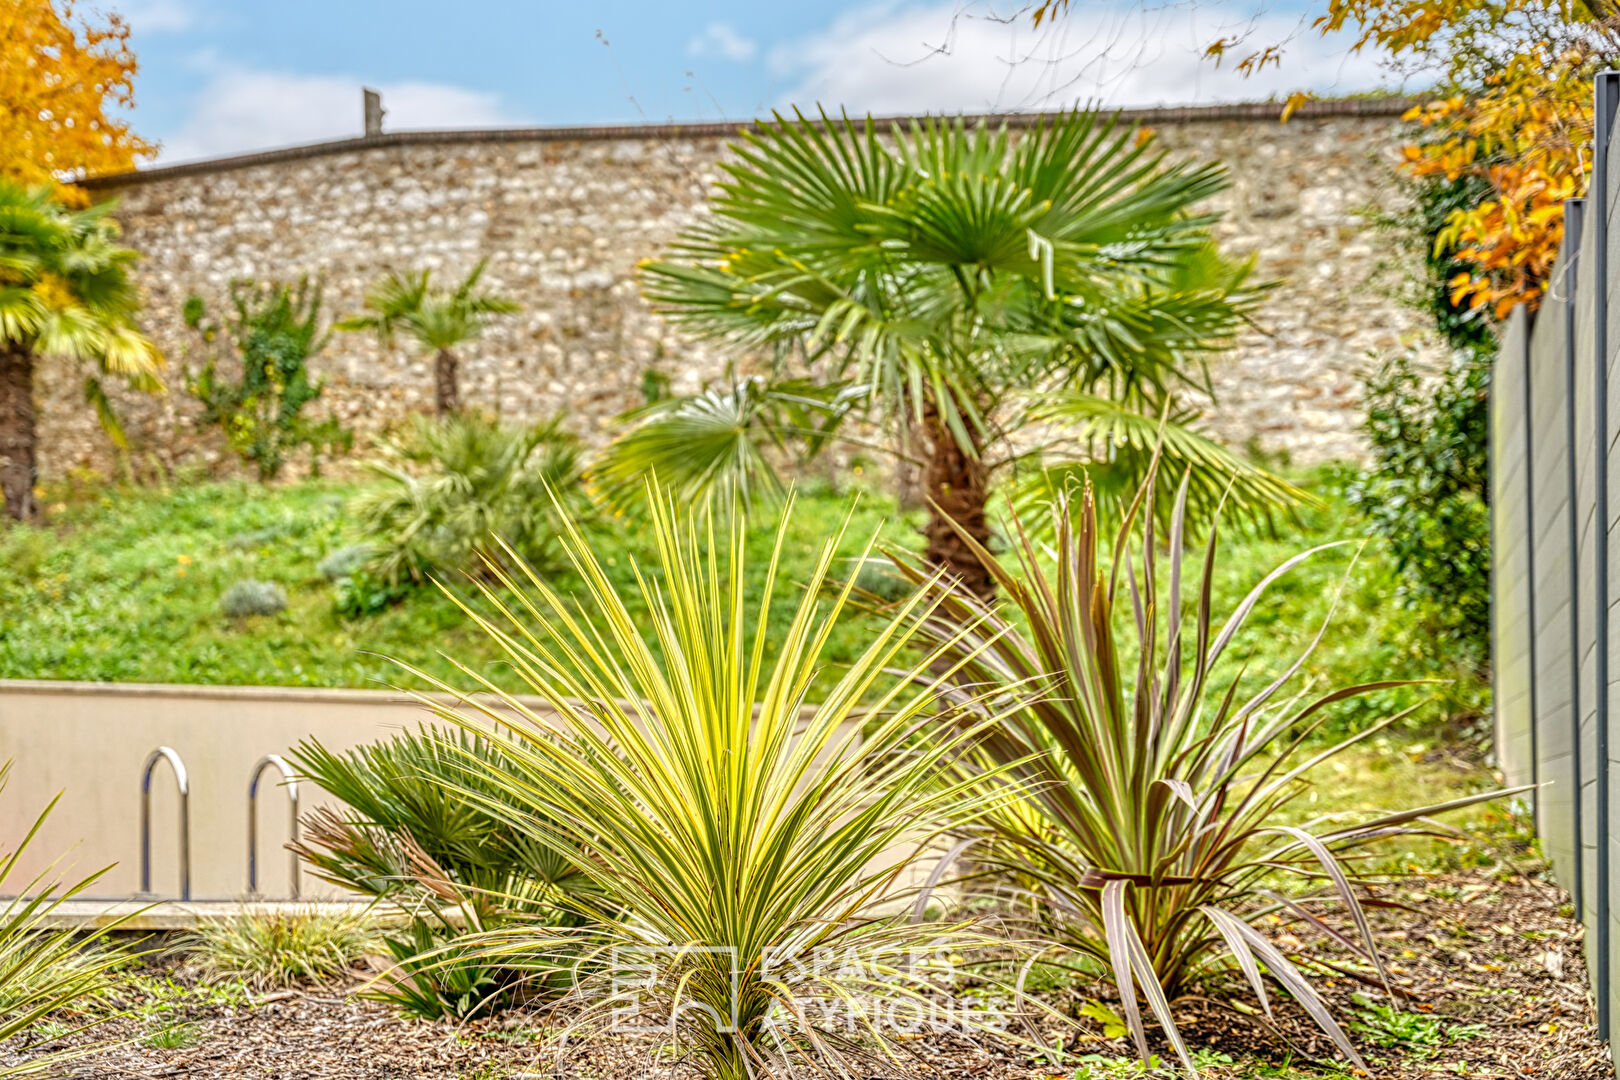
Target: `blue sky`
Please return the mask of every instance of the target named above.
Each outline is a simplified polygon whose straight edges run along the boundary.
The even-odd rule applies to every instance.
[[[985,111],[1056,107],[1085,101],[1121,106],[1265,99],[1299,89],[1345,94],[1389,83],[1375,57],[1346,55],[1343,42],[1304,33],[1298,8],[1236,6],[1236,0],[1194,0],[1162,6],[1079,0],[1056,28],[1036,33],[1016,0],[833,0],[827,3],[619,0],[100,0],[129,19],[140,62],[136,130],[165,144],[161,161],[170,162],[359,134],[361,84],[382,90],[389,129],[742,119],[792,104],[846,107],[855,112]],[[1208,42],[1236,30],[1252,31],[1254,41],[1292,40],[1285,64],[1249,80],[1199,57]]]

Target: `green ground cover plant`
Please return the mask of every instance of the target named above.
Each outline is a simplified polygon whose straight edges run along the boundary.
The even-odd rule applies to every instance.
[[[221,684],[370,687],[410,681],[387,657],[406,658],[438,678],[456,672],[440,650],[483,672],[497,659],[495,648],[462,618],[451,600],[434,588],[420,588],[371,617],[347,617],[334,611],[331,556],[348,553],[360,538],[348,510],[360,484],[325,480],[278,485],[180,480],[161,486],[126,486],[82,477],[46,488],[47,525],[0,530],[0,677]],[[1410,727],[1430,727],[1447,718],[1477,718],[1489,702],[1486,684],[1470,667],[1435,659],[1430,639],[1396,598],[1399,578],[1386,544],[1373,539],[1350,574],[1332,627],[1299,676],[1342,685],[1376,671],[1381,677],[1456,679],[1424,692],[1444,701],[1415,715]],[[1295,478],[1324,505],[1300,509],[1297,521],[1279,521],[1276,532],[1229,535],[1212,581],[1215,603],[1230,605],[1254,583],[1256,568],[1275,565],[1314,543],[1365,536],[1366,525],[1344,501],[1345,472],[1326,469]],[[783,581],[805,581],[815,544],[835,531],[857,498],[837,559],[854,560],[861,552],[853,537],[878,531],[881,543],[917,548],[920,515],[899,512],[887,492],[852,487],[838,494],[807,484],[792,509],[780,571]],[[1231,645],[1255,676],[1281,669],[1305,648],[1350,560],[1334,552],[1277,582]],[[602,520],[584,531],[606,574],[622,586],[633,582],[632,562],[652,557],[648,535]],[[283,587],[289,606],[278,614],[236,621],[221,613],[221,599],[233,584],[248,577]],[[1410,691],[1389,690],[1343,705],[1335,714],[1336,729],[1353,727],[1417,700]],[[751,571],[744,587],[757,598],[777,516],[762,513],[747,532]],[[831,665],[846,663],[857,653],[859,628],[852,621],[835,629],[823,655]],[[581,587],[571,569],[548,574],[551,585],[566,594]],[[872,564],[834,561],[835,577]],[[769,617],[783,629],[791,612],[784,606]]]

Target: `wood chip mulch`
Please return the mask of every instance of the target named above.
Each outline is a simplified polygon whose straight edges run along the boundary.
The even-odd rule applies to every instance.
[[[1359,979],[1325,971],[1315,981],[1380,1078],[1418,1080],[1454,1075],[1478,1078],[1612,1079],[1607,1047],[1597,1039],[1581,952],[1582,929],[1567,916],[1568,897],[1544,879],[1480,870],[1421,878],[1384,890],[1383,898],[1403,905],[1369,911],[1403,1009],[1379,1013],[1388,998]],[[67,1036],[37,1049],[48,1052],[85,1039],[112,1044],[92,1057],[66,1065],[61,1074],[91,1080],[142,1078],[276,1078],[280,1080],[516,1080],[542,1076],[564,1080],[685,1080],[693,1071],[659,1056],[653,1043],[624,1038],[574,1042],[560,1055],[543,1042],[541,1017],[521,1013],[460,1025],[406,1019],[351,993],[357,987],[280,991],[249,999],[212,994],[181,968],[160,1013],[136,1000],[117,1002],[122,1013],[85,1034]],[[1209,1076],[1237,1078],[1271,1075],[1306,1078],[1349,1075],[1331,1066],[1331,1045],[1292,1001],[1274,999],[1275,1019],[1268,1022],[1245,992],[1225,1003],[1200,997],[1177,1003],[1177,1020],[1189,1044],[1214,1053]],[[999,1080],[1074,1075],[1074,1058],[1057,1068],[1010,1044],[949,1036],[902,1042],[903,1066],[873,1070],[873,1075]],[[1272,936],[1282,944],[1349,973],[1354,957],[1339,944],[1311,935],[1298,924],[1276,926]],[[1072,1055],[1128,1056],[1128,1044],[1068,1030],[1063,1039]],[[188,1044],[167,1050],[149,1043],[154,1030],[178,1023],[188,1025]],[[14,1046],[0,1048],[0,1063],[18,1061]],[[1106,989],[1081,994],[1106,1000]],[[1261,1064],[1295,1071],[1261,1072]],[[1337,915],[1327,920],[1352,932]]]

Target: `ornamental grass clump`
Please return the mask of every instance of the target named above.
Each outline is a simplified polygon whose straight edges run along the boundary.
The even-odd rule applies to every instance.
[[[1310,742],[1335,702],[1401,684],[1387,681],[1335,689],[1314,698],[1285,692],[1309,654],[1246,697],[1242,672],[1223,688],[1211,677],[1247,618],[1280,575],[1336,543],[1303,552],[1264,576],[1223,622],[1212,611],[1211,584],[1217,557],[1217,528],[1212,524],[1197,584],[1188,581],[1185,529],[1189,483],[1181,482],[1163,547],[1155,536],[1151,471],[1105,556],[1091,487],[1084,489],[1077,521],[1065,496],[1052,507],[1057,541],[1051,551],[1015,526],[1008,566],[980,550],[1006,603],[991,607],[903,560],[899,564],[934,604],[921,639],[958,669],[951,679],[960,697],[1012,704],[976,745],[963,776],[982,770],[988,790],[1018,787],[1023,797],[957,829],[967,853],[1034,930],[1083,971],[1113,978],[1140,1056],[1149,1058],[1140,997],[1189,1071],[1196,1071],[1170,1014],[1173,1001],[1240,973],[1270,1016],[1269,984],[1293,996],[1351,1062],[1367,1067],[1308,980],[1295,949],[1266,935],[1267,916],[1293,918],[1356,952],[1362,970],[1342,974],[1388,987],[1364,912],[1357,848],[1384,837],[1435,829],[1418,819],[1505,794],[1496,792],[1351,823],[1328,817],[1289,826],[1310,769],[1401,718],[1393,715],[1324,750]],[[1320,917],[1326,906],[1346,913],[1355,929],[1342,935]]]
[[[209,979],[240,978],[256,991],[329,982],[381,949],[381,942],[371,910],[328,911],[313,907],[287,911],[245,911],[222,921],[203,923],[183,937],[180,946],[192,955]]]
[[[514,927],[483,937],[490,953],[532,957],[589,942],[573,997],[582,1007],[573,1029],[664,1031],[702,1075],[738,1080],[813,1064],[843,1074],[852,1058],[893,1052],[884,1015],[931,1005],[935,967],[911,961],[984,938],[966,924],[916,924],[881,902],[901,894],[900,872],[884,855],[979,819],[1012,789],[948,775],[944,766],[980,735],[982,726],[942,719],[928,674],[954,637],[916,656],[918,627],[939,601],[916,595],[872,630],[866,648],[812,704],[808,699],[838,619],[849,610],[851,587],[824,593],[840,537],[829,537],[808,580],[782,584],[776,574],[788,533],[779,530],[761,590],[747,587],[744,528],[680,516],[654,491],[650,522],[657,563],[636,568],[635,600],[648,614],[639,621],[580,532],[569,524],[561,544],[584,589],[577,601],[564,598],[534,571],[491,569],[496,581],[474,580],[482,601],[463,608],[500,646],[519,684],[551,706],[541,712],[469,666],[462,671],[484,694],[438,712],[476,730],[511,729],[493,773],[503,788],[495,797],[464,793],[543,844],[590,853],[579,865],[614,918],[573,934],[546,927]],[[785,627],[766,634],[767,614],[787,591],[793,611]]]

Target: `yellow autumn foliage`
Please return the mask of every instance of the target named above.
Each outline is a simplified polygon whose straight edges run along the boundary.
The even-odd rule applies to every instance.
[[[127,170],[156,149],[133,133],[119,111],[132,106],[136,58],[130,47],[128,25],[118,14],[95,12],[81,16],[72,0],[0,0],[0,178],[14,179],[28,186],[53,183],[62,198],[82,204],[83,195],[63,181],[86,175]]]

